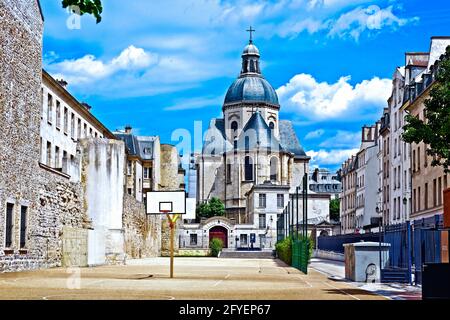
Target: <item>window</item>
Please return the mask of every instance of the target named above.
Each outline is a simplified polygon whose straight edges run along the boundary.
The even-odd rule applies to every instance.
[[[143,170],[144,174],[142,175],[144,175],[144,179],[150,179],[150,168],[148,167],[144,167],[144,172]]]
[[[278,174],[278,160],[276,157],[272,157],[270,161],[270,180],[273,181],[277,181],[278,177],[277,172]]]
[[[420,151],[420,147],[418,147],[417,152],[417,171],[420,171],[421,168],[419,167],[421,167],[420,162],[420,156],[421,152]]]
[[[132,163],[131,161],[127,161],[127,175],[130,176],[131,176],[132,172]]]
[[[56,101],[56,127],[59,129],[61,126],[61,108],[60,101]]]
[[[417,151],[413,150],[413,160],[412,158],[413,162],[413,172],[416,172],[416,152]]]
[[[93,130],[91,127],[89,131],[89,136],[92,137],[93,137]]]
[[[47,142],[47,155],[46,162],[47,166],[51,167],[52,152],[51,143],[49,142]]]
[[[442,179],[440,176],[438,179],[438,205],[441,205],[442,203],[442,195],[443,191],[442,186]]]
[[[75,135],[75,115],[73,112],[71,115],[71,136],[74,140],[76,136]]]
[[[417,211],[420,211],[421,209],[421,187],[418,187],[417,192],[418,190],[417,195]]]
[[[259,214],[259,229],[265,229],[266,227],[266,215],[264,214]]]
[[[417,207],[416,206],[417,197],[416,196],[416,189],[414,189],[413,192],[413,212],[416,212]]]
[[[82,131],[84,131],[83,136],[85,139],[87,136],[87,125],[85,122],[84,126],[84,130]]]
[[[275,129],[275,125],[274,122],[270,122],[269,126],[271,130],[274,130]]]
[[[55,168],[60,168],[60,150],[58,146],[55,146],[55,158],[54,165],[55,163]]]
[[[67,133],[68,131],[68,109],[66,106],[64,109],[64,133]]]
[[[238,123],[235,121],[234,120],[231,124],[231,126],[230,126],[233,133],[234,134],[235,134],[238,128]]]
[[[437,197],[437,192],[438,194],[437,187],[437,179],[434,179],[433,182],[433,207],[436,207],[438,205],[437,200],[438,202]]]
[[[231,164],[227,164],[226,175],[226,183],[230,183],[232,182],[231,180],[232,166]]]
[[[282,194],[277,194],[277,207],[280,208],[284,208],[284,195]]]
[[[259,194],[259,208],[266,208],[266,194]]]
[[[144,154],[149,155],[151,154],[151,148],[144,148]]]
[[[426,149],[427,150],[426,146],[425,145],[424,152],[424,167],[427,167],[428,165],[428,157],[427,153]]]
[[[190,245],[197,245],[197,234],[190,234]]]
[[[425,183],[424,190],[424,194],[425,192],[424,196],[425,200],[424,198],[424,206],[425,210],[428,209],[428,183]]]
[[[20,233],[20,247],[21,249],[25,248],[26,244],[27,234],[27,209],[29,209],[25,206],[22,206],[21,208]]]
[[[241,234],[240,237],[240,244],[241,248],[243,246],[247,246],[248,244],[248,238],[247,234]]]
[[[52,111],[53,105],[53,98],[51,94],[48,94],[48,100],[47,117],[47,121],[50,123],[52,123],[52,117],[53,109]]]
[[[254,179],[254,167],[252,158],[250,156],[246,156],[245,159],[245,169],[244,167],[245,175],[245,181],[253,181]]]
[[[5,247],[9,249],[12,245],[12,241],[13,223],[13,216],[14,204],[8,203],[7,202],[6,215],[6,228],[5,233],[6,231],[5,240]]]
[[[132,188],[128,188],[127,191],[129,195],[132,195]]]
[[[82,127],[81,123],[81,119],[78,119],[77,134],[78,139],[82,138],[81,137]]]

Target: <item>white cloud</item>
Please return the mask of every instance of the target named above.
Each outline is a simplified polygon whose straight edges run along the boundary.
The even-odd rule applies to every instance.
[[[108,62],[105,62],[97,58],[93,55],[86,55],[82,58],[65,60],[60,62],[49,63],[47,66],[50,71],[54,71],[54,77],[63,78],[72,85],[76,85],[82,83],[87,83],[110,76],[120,71],[130,71],[142,69],[145,69],[156,63],[158,59],[155,54],[145,52],[143,49],[130,46],[122,51],[119,55]]]
[[[218,108],[223,102],[223,97],[216,97],[214,98],[205,98],[183,99],[185,100],[179,102],[172,106],[164,108],[164,110],[169,111],[189,110],[194,109],[199,109],[207,107],[213,107]]]
[[[331,27],[328,35],[331,37],[337,36],[342,37],[353,37],[356,41],[365,30],[380,30],[385,27],[399,27],[403,26],[409,22],[416,21],[417,17],[409,19],[397,17],[392,11],[393,9],[393,5],[383,9],[376,5],[372,5],[365,8],[359,7],[341,15],[336,21],[328,21],[328,23]]]
[[[297,113],[303,117],[317,120],[332,119],[338,119],[344,117],[346,121],[353,120],[360,120],[364,118],[372,119],[386,104],[391,92],[391,80],[375,77],[370,80],[365,80],[360,83],[353,86],[349,83],[351,76],[342,77],[335,83],[319,82],[311,75],[302,73],[295,76],[286,84],[277,89],[281,104],[285,110]],[[351,114],[351,119],[347,118]]]
[[[311,157],[311,161],[312,165],[319,165],[319,167],[326,165],[339,165],[341,164],[350,157],[355,154],[360,150],[358,149],[337,149],[328,151],[324,149],[320,149],[319,151],[312,150],[307,152],[307,156]]]
[[[336,134],[320,143],[319,147],[328,148],[355,148],[359,146],[361,142],[361,132],[353,132],[338,130]]]
[[[316,139],[322,136],[325,132],[323,129],[317,129],[319,130],[312,131],[307,134],[304,138],[306,140]]]

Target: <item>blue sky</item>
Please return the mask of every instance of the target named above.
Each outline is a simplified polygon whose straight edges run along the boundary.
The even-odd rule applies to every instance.
[[[87,102],[93,107],[92,111],[110,130],[120,129],[129,123],[139,135],[160,135],[163,142],[177,144],[178,140],[172,141],[172,133],[179,128],[194,133],[194,121],[202,121],[202,129],[206,131],[210,118],[220,116],[225,93],[240,71],[240,55],[248,40],[247,28],[251,25],[256,29],[254,40],[261,53],[263,74],[278,92],[281,104],[281,118],[292,120],[303,147],[312,158],[312,164],[334,170],[359,147],[361,125],[374,123],[380,116],[390,94],[390,79],[396,67],[404,65],[404,52],[409,51],[429,51],[430,36],[450,34],[450,6],[446,0],[407,0],[402,1],[382,0],[280,0],[276,1],[216,0],[169,0],[165,1],[141,0],[103,0],[104,9],[102,22],[96,25],[94,18],[85,15],[78,20],[61,8],[59,0],[41,0],[45,20],[44,43],[44,67],[57,78],[63,78],[69,82],[69,89],[79,100]],[[193,148],[200,148],[201,141],[196,137]]]

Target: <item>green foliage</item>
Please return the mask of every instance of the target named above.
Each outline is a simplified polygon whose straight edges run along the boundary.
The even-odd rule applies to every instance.
[[[277,254],[280,260],[284,261],[287,265],[292,265],[292,247],[293,237],[289,236],[283,240],[278,242],[275,246]],[[298,237],[299,242],[300,241],[306,240],[308,243],[308,247],[309,249],[307,258],[309,263],[312,256],[314,247],[312,238],[310,237],[304,237],[300,234]],[[294,238],[296,241],[297,239]]]
[[[96,19],[97,23],[101,22],[101,14],[103,10],[101,0],[62,0],[62,4],[63,8],[66,8],[71,6],[75,6],[79,8],[79,14],[82,15],[86,13],[89,14],[93,15]]]
[[[214,257],[218,257],[218,256],[221,251],[223,247],[223,242],[222,240],[217,238],[213,238],[210,242],[211,255]]]
[[[276,246],[275,246],[278,258],[286,263],[286,264],[291,265],[292,263],[292,241],[291,237],[288,237],[283,240],[276,243]]]
[[[309,236],[308,237],[304,237],[301,235],[299,235],[298,240],[301,241],[306,241],[308,244],[308,248],[309,248],[308,252],[308,256],[307,258],[308,262],[309,262],[312,256],[314,247],[313,239]]]
[[[424,143],[429,147],[426,151],[428,155],[433,156],[433,160],[430,164],[434,167],[439,166],[443,167],[445,173],[450,173],[450,58],[450,47],[447,47],[446,58],[440,62],[436,81],[433,85],[430,91],[430,98],[425,101],[425,113],[427,121],[420,120],[419,118],[412,115],[406,116],[406,124],[404,128],[403,140],[409,143]]]
[[[330,202],[330,219],[335,221],[339,221],[340,215],[340,200],[338,199],[332,199]]]
[[[224,216],[225,214],[225,207],[223,203],[220,199],[214,197],[209,200],[209,202],[200,204],[197,208],[197,216],[201,218],[209,218],[219,216]]]

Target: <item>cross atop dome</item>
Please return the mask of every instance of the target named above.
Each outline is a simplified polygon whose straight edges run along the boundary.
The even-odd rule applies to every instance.
[[[246,31],[250,33],[250,38],[249,43],[252,44],[253,42],[253,37],[252,39],[253,33],[253,32],[257,31],[256,30],[252,28],[252,26],[250,26],[250,28],[247,30]]]

